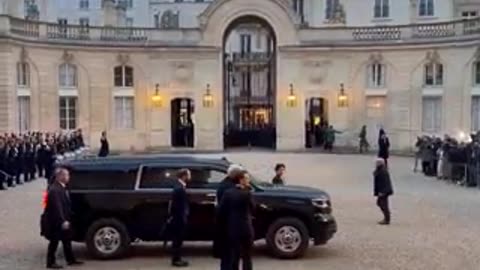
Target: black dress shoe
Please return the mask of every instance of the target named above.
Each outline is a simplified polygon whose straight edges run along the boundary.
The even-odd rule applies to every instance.
[[[63,269],[63,266],[59,265],[55,263],[54,264],[48,265],[47,266],[48,269]]]
[[[172,266],[177,267],[188,267],[189,265],[190,264],[186,261],[180,260],[176,261],[174,261],[172,262]]]
[[[383,220],[377,223],[380,225],[388,225],[391,223],[388,221]]]
[[[85,262],[75,260],[75,261],[70,262],[66,263],[70,266],[77,266],[85,264],[83,263]]]

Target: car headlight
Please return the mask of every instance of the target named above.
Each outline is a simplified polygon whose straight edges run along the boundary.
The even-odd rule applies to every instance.
[[[331,203],[329,198],[325,196],[322,197],[313,199],[312,200],[312,205],[317,208],[323,208],[321,209],[329,208],[331,207]]]

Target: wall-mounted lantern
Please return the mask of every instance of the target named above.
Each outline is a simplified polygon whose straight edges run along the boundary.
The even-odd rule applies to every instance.
[[[206,88],[206,92],[203,97],[203,107],[208,108],[213,107],[213,97],[211,93],[210,86],[210,84],[207,84]]]
[[[297,97],[294,92],[293,84],[290,84],[290,91],[288,96],[287,97],[287,107],[288,107],[292,108],[297,106]]]
[[[155,92],[153,96],[151,98],[153,104],[157,107],[162,107],[163,103],[162,101],[163,101],[161,96],[159,92],[159,86],[158,82],[155,86]]]
[[[344,85],[342,82],[340,85],[340,89],[338,95],[338,107],[344,108],[342,107],[348,107],[348,98],[345,92]]]

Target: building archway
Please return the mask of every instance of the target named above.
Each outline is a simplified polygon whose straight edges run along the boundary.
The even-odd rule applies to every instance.
[[[320,97],[314,97],[306,99],[305,104],[305,147],[310,148],[321,147],[324,143],[324,137],[326,128],[329,126],[328,109],[328,100],[324,98]]]
[[[171,143],[173,147],[194,147],[194,132],[195,128],[194,117],[194,100],[190,98],[176,98],[171,101]]]
[[[233,21],[227,28],[224,34],[223,45],[223,81],[224,99],[223,103],[224,117],[224,147],[255,147],[276,148],[276,53],[277,49],[275,31],[264,19],[254,16],[243,16]]]

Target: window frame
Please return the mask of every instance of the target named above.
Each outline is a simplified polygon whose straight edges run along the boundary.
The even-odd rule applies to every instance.
[[[423,83],[424,87],[443,87],[443,86],[445,82],[445,72],[443,64],[438,62],[429,62],[424,65],[424,70]],[[429,81],[429,68],[431,68],[431,83],[427,82]],[[437,73],[442,72],[439,74]]]
[[[390,18],[390,1],[388,0],[374,0],[374,16],[372,16],[376,19],[386,19]]]
[[[79,0],[79,9],[82,10],[89,10],[90,8],[90,4],[89,0]]]
[[[135,97],[130,95],[117,95],[115,96],[114,97],[114,118],[115,116],[114,123],[115,129],[120,130],[131,130],[135,128]],[[131,111],[130,113],[126,110],[128,106],[127,105],[127,100],[131,98]],[[118,112],[117,107],[117,100],[121,100],[121,113]],[[131,114],[130,119],[131,117],[131,123],[126,123],[128,122],[124,119],[127,119],[127,114]],[[121,123],[120,125],[118,124]]]
[[[371,62],[367,67],[367,87],[370,89],[382,89],[386,88],[387,74],[387,67],[384,63],[378,62]]]
[[[339,0],[325,0],[324,3],[324,12],[325,20],[330,20],[334,18],[337,7],[340,3]]]
[[[480,96],[478,95],[473,95],[471,98],[471,123],[470,128],[472,132],[476,132],[480,130]],[[477,111],[473,110],[476,109],[477,109]]]
[[[58,108],[59,122],[59,128],[62,130],[75,130],[78,126],[78,97],[76,96],[59,96],[59,104]],[[71,107],[73,107],[74,112],[73,119],[71,114],[70,116]],[[61,102],[62,104],[62,99],[65,99],[65,105],[64,109],[62,107]],[[74,127],[70,127],[70,121],[74,120]],[[63,120],[62,116],[62,110],[66,110],[65,111],[65,116]],[[62,121],[66,122],[65,123],[65,128],[62,127]],[[74,100],[74,106],[72,106],[71,101]]]
[[[480,87],[480,59],[479,59],[473,62],[473,85],[477,87]]]
[[[67,63],[62,63],[58,68],[58,84],[60,89],[76,89],[78,86],[78,69],[76,65],[75,64]],[[65,84],[62,84],[62,75],[66,75],[64,80]],[[62,74],[62,69],[64,69],[64,74]]]
[[[31,127],[31,100],[30,96],[26,95],[20,95],[18,96],[17,97],[17,127],[19,131],[23,133],[24,132],[29,131]],[[25,103],[20,100],[24,100],[26,104],[23,104]],[[27,109],[24,111],[25,107]]]
[[[433,134],[437,134],[441,132],[443,127],[443,96],[422,96],[422,122],[421,126],[422,132]],[[432,123],[429,123],[433,125],[432,129],[430,129],[426,128],[425,120],[426,116],[425,100],[439,100],[440,104],[439,108],[435,108],[435,112],[434,110],[432,117]],[[436,124],[437,117],[439,117],[438,122],[438,131],[437,128],[437,122]],[[439,116],[438,116],[437,115],[438,110],[436,109],[439,109]]]
[[[30,66],[28,62],[24,61],[19,61],[21,62],[17,62],[17,86],[20,87],[25,88],[29,88],[30,86]]]
[[[114,87],[119,88],[130,88],[128,89],[134,88],[135,82],[134,68],[132,66],[126,65],[118,65],[120,66],[115,66],[113,70]],[[127,69],[131,69],[131,85],[127,85]],[[118,77],[117,71],[120,67],[121,72],[120,76],[121,80],[121,84],[117,86],[117,75]]]
[[[417,13],[419,17],[434,17],[435,15],[435,0],[419,0],[418,7],[418,13]],[[424,6],[424,9],[421,7]]]

